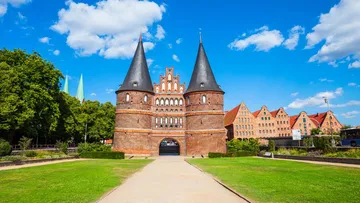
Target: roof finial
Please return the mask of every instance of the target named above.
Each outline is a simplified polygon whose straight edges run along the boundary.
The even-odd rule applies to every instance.
[[[202,42],[202,35],[201,30],[203,29],[199,28],[200,42],[201,44]]]
[[[139,42],[142,42],[142,33],[140,31]]]

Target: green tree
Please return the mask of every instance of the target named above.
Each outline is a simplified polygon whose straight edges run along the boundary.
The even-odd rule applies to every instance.
[[[353,127],[350,125],[342,125],[344,126],[340,129],[349,129]]]
[[[311,135],[318,135],[322,133],[321,129],[319,128],[312,128],[311,131]]]
[[[59,84],[59,80],[63,77],[60,71],[56,69],[53,64],[45,60],[37,53],[28,54],[21,50],[16,49],[12,51],[5,49],[0,51],[0,114],[0,131],[8,135],[7,140],[12,141],[16,133],[36,138],[37,143],[39,136],[46,140],[49,135],[56,129],[57,121],[60,114],[58,102],[56,100],[59,94],[60,89]]]
[[[20,147],[23,152],[29,148],[31,144],[32,140],[33,139],[29,138],[23,136],[22,138],[21,136],[19,143]]]
[[[268,148],[270,152],[274,152],[275,150],[275,144],[274,140],[269,140],[268,147]]]

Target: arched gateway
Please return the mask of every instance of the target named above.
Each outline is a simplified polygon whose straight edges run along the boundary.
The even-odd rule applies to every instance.
[[[159,155],[180,155],[180,145],[177,140],[170,138],[166,138],[162,140],[159,145]]]

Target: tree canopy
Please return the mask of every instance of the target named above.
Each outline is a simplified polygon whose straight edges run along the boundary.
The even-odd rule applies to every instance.
[[[75,142],[80,142],[84,140],[85,132],[86,127],[89,140],[98,141],[112,137],[114,128],[115,112],[115,107],[109,102],[101,104],[97,101],[87,101],[82,105],[73,97],[59,90],[61,86],[60,81],[64,75],[50,62],[44,59],[37,53],[28,54],[22,50],[16,49],[12,51],[5,49],[0,50],[0,136],[12,143],[17,143],[21,136],[32,137],[34,143],[55,143],[56,140],[72,140]]]

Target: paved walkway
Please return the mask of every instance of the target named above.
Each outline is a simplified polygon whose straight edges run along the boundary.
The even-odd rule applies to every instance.
[[[68,159],[64,160],[55,161],[43,162],[30,164],[18,165],[14,165],[10,166],[0,167],[0,171],[5,170],[16,169],[21,168],[25,168],[29,167],[45,165],[58,163],[69,162],[85,160],[89,160],[87,159]]]
[[[244,200],[229,191],[212,179],[212,177],[200,171],[186,162],[184,161],[184,157],[179,157],[170,156],[166,157],[160,157],[132,176],[128,180],[99,201],[101,203],[154,203],[152,202],[161,203],[226,203],[245,202]]]

